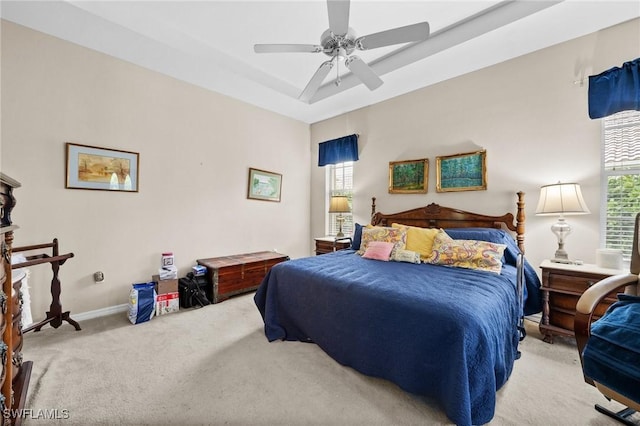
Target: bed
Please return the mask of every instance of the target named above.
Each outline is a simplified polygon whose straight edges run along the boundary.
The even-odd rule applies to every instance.
[[[420,228],[443,229],[452,239],[482,241],[505,245],[500,273],[426,263],[388,262],[364,258],[354,249],[287,261],[274,266],[263,280],[253,298],[265,322],[265,335],[269,341],[280,340],[313,342],[338,362],[364,374],[389,380],[409,392],[427,397],[438,404],[452,422],[461,425],[488,423],[494,415],[497,390],[506,382],[519,355],[518,344],[523,337],[522,317],[541,310],[540,283],[534,269],[524,259],[524,193],[518,193],[517,215],[489,216],[440,206],[436,204],[392,214],[377,213],[373,198],[371,225],[389,227],[394,223]]]

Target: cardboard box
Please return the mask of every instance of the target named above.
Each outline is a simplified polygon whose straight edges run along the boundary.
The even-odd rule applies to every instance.
[[[179,305],[178,279],[159,280],[159,275],[153,275],[152,279],[156,284],[156,291],[157,295],[156,304],[156,315],[162,315],[179,311]]]
[[[156,307],[156,315],[162,315],[179,311],[179,293],[174,292],[172,293],[157,294]]]
[[[178,292],[178,279],[171,279],[161,280],[158,275],[152,275],[152,279],[156,284],[156,292],[159,296],[161,294]]]

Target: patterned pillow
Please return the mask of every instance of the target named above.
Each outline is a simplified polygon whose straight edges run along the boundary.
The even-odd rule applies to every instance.
[[[394,247],[394,243],[388,242],[373,241],[368,244],[364,254],[361,256],[364,258],[372,259],[374,260],[389,261],[392,251]]]
[[[422,259],[426,259],[431,256],[433,243],[435,237],[440,230],[436,228],[423,228],[393,223],[392,227],[399,229],[404,229],[407,233],[406,246],[406,250],[410,250],[419,253]]]
[[[419,264],[421,260],[420,253],[414,251],[408,250],[398,250],[394,250],[391,255],[391,261],[405,262]]]
[[[437,234],[434,240],[432,256],[425,262],[435,264],[488,271],[499,274],[501,271],[503,253],[507,245],[482,241],[470,240],[453,240],[443,231]]]
[[[406,245],[406,232],[395,228],[373,226],[375,227],[366,227],[362,229],[362,236],[360,249],[357,253],[361,255],[364,254],[369,243],[373,241],[389,242],[394,243],[394,249],[405,249]]]

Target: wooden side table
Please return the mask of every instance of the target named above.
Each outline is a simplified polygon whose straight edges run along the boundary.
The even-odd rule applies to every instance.
[[[317,255],[329,253],[347,248],[351,247],[351,239],[340,239],[336,240],[336,237],[321,237],[315,238],[315,247],[316,245],[315,254]]]
[[[626,272],[622,270],[601,268],[593,264],[586,264],[580,265],[555,263],[545,259],[540,266],[542,273],[542,288],[543,306],[542,317],[539,328],[544,337],[543,340],[548,343],[553,343],[554,335],[574,336],[574,321],[576,305],[579,298],[588,288],[604,278]],[[598,306],[595,312],[598,317],[603,315],[608,307],[617,300],[617,293],[613,292]]]

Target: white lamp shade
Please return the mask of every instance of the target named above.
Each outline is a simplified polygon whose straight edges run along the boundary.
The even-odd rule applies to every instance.
[[[330,198],[329,213],[345,213],[350,212],[349,202],[347,196],[334,196]]]
[[[555,184],[543,186],[541,188],[539,201],[536,210],[536,215],[565,215],[586,214],[590,213],[583,198],[579,184],[575,183],[559,183]]]

